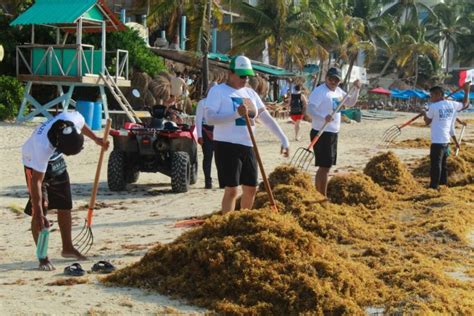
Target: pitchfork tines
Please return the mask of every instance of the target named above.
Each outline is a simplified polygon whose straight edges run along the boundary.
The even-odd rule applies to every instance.
[[[395,139],[401,134],[401,130],[399,126],[395,125],[392,126],[384,132],[382,140],[382,143],[384,147],[387,147],[394,142]]]
[[[312,151],[308,148],[300,147],[295,152],[290,162],[290,165],[295,167],[301,170],[306,171],[309,167],[314,159],[314,155]]]
[[[94,236],[91,227],[85,219],[85,224],[80,232],[73,240],[74,247],[81,253],[86,255],[91,248],[94,242]]]

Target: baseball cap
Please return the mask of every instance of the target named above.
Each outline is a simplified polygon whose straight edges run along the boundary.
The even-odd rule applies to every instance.
[[[340,69],[335,67],[332,67],[328,69],[327,74],[328,77],[335,77],[339,79],[340,80],[342,80],[342,74]]]
[[[84,137],[80,130],[75,126],[73,122],[69,121],[63,121],[64,124],[61,129],[58,133],[57,144],[57,149],[61,152],[66,155],[73,155],[77,154],[82,150],[84,142]]]
[[[242,55],[240,55],[232,58],[230,64],[230,70],[232,71],[239,76],[255,76],[255,74],[252,67],[250,59]]]

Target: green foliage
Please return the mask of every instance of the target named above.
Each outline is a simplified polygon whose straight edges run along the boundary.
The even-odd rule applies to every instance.
[[[15,117],[18,113],[19,107],[22,100],[24,87],[16,78],[8,76],[0,76],[0,120],[11,119]]]
[[[7,14],[0,9],[0,42],[3,46],[5,55],[3,60],[0,64],[0,75],[7,75],[14,76],[16,73],[15,65],[16,67],[16,46],[31,42],[31,26],[13,27],[9,26],[9,23],[19,14],[25,10],[30,5],[32,1],[17,1],[17,4],[11,4],[12,10]],[[55,38],[53,31],[51,28],[44,26],[35,26],[35,38],[37,43],[53,43]]]
[[[142,38],[141,39],[136,31],[129,29],[128,30],[109,34],[107,40],[107,50],[112,50],[121,49],[128,50],[129,54],[129,62],[132,67],[139,71],[146,72],[152,77],[163,71],[167,71],[162,58],[151,52],[146,46]]]

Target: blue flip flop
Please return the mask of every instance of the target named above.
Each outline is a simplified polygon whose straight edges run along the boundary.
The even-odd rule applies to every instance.
[[[72,276],[81,276],[85,275],[86,272],[79,263],[73,263],[72,265],[65,267],[64,272],[65,275]]]

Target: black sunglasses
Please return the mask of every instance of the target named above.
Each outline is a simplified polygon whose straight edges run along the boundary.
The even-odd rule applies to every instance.
[[[246,75],[242,75],[244,76],[239,76],[240,79],[246,79],[250,76]],[[233,73],[237,75],[235,71],[230,71]]]

